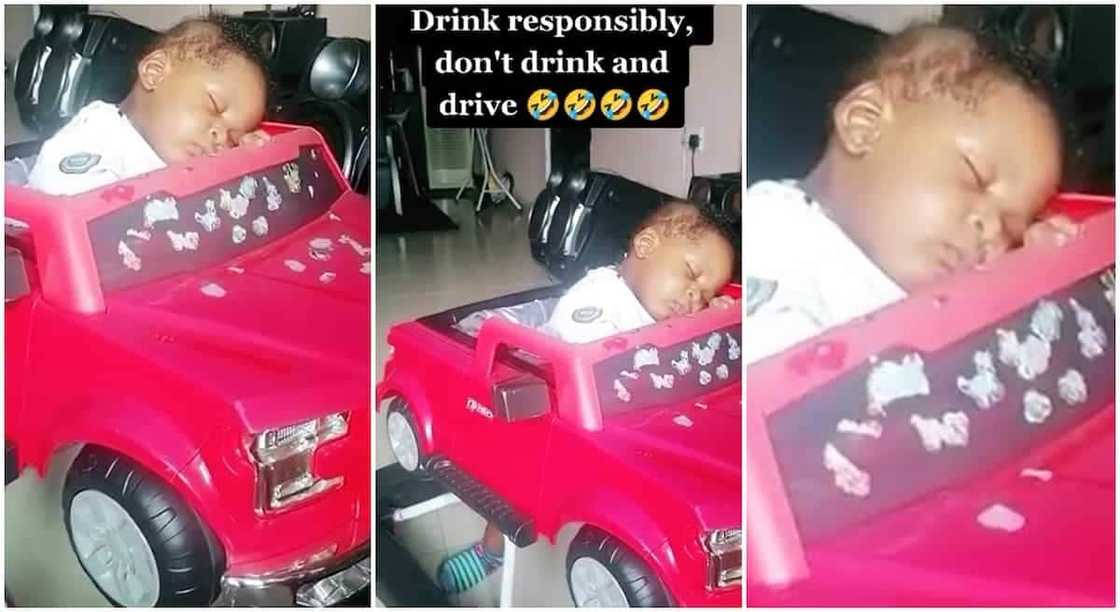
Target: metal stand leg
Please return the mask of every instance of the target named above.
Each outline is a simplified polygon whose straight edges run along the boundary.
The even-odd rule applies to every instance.
[[[512,602],[517,546],[506,537],[504,542],[503,563],[499,604],[500,608],[509,608],[513,606]]]
[[[524,208],[509,190],[498,174],[493,161],[486,138],[487,128],[471,128],[478,143],[483,169],[482,183],[479,188],[479,196],[475,208],[476,212],[480,211],[483,198],[485,194],[504,193],[513,207],[520,212]]]

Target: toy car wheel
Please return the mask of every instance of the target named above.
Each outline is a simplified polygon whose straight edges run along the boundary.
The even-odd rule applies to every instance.
[[[672,604],[664,587],[653,571],[632,551],[611,535],[595,527],[585,526],[579,531],[569,547],[566,564],[569,590],[573,601],[577,607],[664,607]]]
[[[65,525],[73,548],[83,569],[103,595],[115,606],[207,606],[217,597],[223,561],[197,516],[164,481],[126,457],[102,448],[87,446],[77,457],[67,475],[63,491],[63,509]]]
[[[387,415],[387,432],[392,453],[402,468],[409,472],[416,471],[423,463],[423,453],[415,421],[405,402],[401,398],[393,399]]]

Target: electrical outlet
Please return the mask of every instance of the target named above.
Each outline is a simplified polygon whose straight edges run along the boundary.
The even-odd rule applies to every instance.
[[[682,143],[687,150],[690,150],[693,139],[697,141],[696,151],[700,152],[704,150],[704,130],[703,126],[698,128],[686,128],[684,132],[683,142]]]

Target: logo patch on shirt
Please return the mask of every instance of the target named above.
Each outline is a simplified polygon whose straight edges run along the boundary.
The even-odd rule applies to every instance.
[[[574,310],[572,314],[572,319],[574,322],[584,324],[593,322],[602,316],[603,312],[602,308],[595,306],[586,306]]]
[[[62,173],[69,174],[83,174],[98,164],[101,158],[98,154],[83,152],[70,155],[63,158],[59,164],[59,169]]]

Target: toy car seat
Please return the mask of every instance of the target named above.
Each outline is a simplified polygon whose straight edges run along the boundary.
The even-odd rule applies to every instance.
[[[26,43],[19,57],[15,72],[14,95],[22,122],[45,138],[54,133],[90,101],[99,100],[116,103],[124,99],[134,81],[136,60],[141,50],[157,35],[154,31],[120,18],[106,15],[93,15],[66,7],[45,5],[35,25],[32,39]]]

